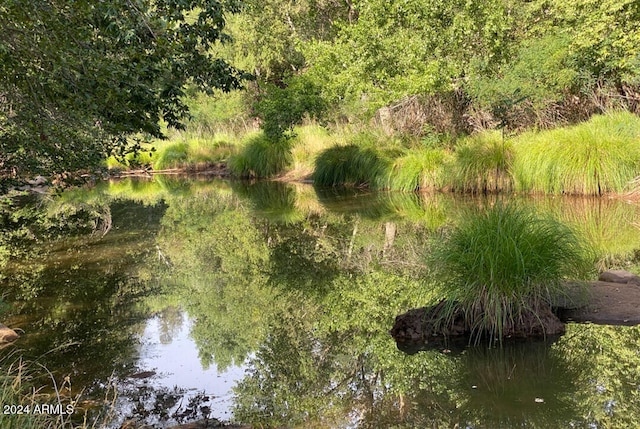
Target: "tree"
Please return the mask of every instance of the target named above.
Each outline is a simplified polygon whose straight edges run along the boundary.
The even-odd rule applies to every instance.
[[[479,2],[431,0],[385,1],[374,0],[357,2],[358,21],[350,25],[343,25],[334,41],[322,41],[308,44],[306,52],[311,72],[319,82],[324,82],[328,99],[356,99],[360,104],[364,93],[377,107],[411,94],[429,94],[449,91],[464,82],[472,71],[470,66],[472,59],[481,58],[485,60],[484,68],[491,68],[510,53],[511,42],[514,37],[513,14],[507,3],[502,0],[486,0]]]
[[[114,0],[95,2],[88,0],[6,0],[0,6],[0,91],[0,171],[4,177],[32,173],[60,173],[94,166],[111,153],[124,153],[136,149],[143,134],[162,139],[161,118],[170,127],[181,128],[183,121],[189,117],[188,109],[182,98],[186,84],[208,92],[215,88],[226,91],[239,87],[243,74],[210,53],[213,44],[229,40],[223,31],[226,13],[238,11],[236,0]]]

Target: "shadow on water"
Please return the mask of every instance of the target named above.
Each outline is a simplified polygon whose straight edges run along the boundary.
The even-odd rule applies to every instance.
[[[97,401],[114,379],[120,395],[114,427],[130,416],[160,427],[210,416],[266,427],[457,427],[480,428],[507,427],[640,427],[640,332],[639,328],[569,325],[568,333],[554,341],[514,343],[501,348],[482,347],[402,353],[387,333],[396,315],[438,299],[434,285],[425,283],[423,258],[431,240],[456,221],[462,210],[479,210],[493,200],[438,194],[411,194],[324,190],[305,185],[261,182],[179,181],[164,178],[146,182],[124,181],[66,194],[38,208],[68,215],[59,219],[83,219],[84,228],[37,235],[3,267],[11,307],[4,319],[26,332],[16,346],[61,377],[71,375],[72,384]],[[640,243],[638,207],[611,200],[588,201],[556,198],[521,200],[579,227],[601,250],[603,261],[626,261]],[[41,216],[43,229],[56,230],[54,217]],[[620,230],[631,238],[617,239]]]

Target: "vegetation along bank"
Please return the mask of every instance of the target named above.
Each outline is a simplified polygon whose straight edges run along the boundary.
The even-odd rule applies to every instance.
[[[189,166],[193,171],[215,167],[239,177],[278,177],[315,180],[319,185],[348,185],[397,190],[442,189],[464,192],[504,191],[591,194],[625,191],[636,176],[640,69],[640,12],[635,1],[621,0],[599,4],[583,0],[568,5],[558,1],[511,2],[491,0],[480,5],[459,0],[435,4],[429,1],[288,2],[247,0],[241,3],[160,2],[142,1],[131,14],[128,2],[114,1],[67,10],[62,0],[29,3],[35,13],[26,15],[19,4],[2,5],[1,31],[9,36],[2,41],[0,87],[0,175],[3,189],[39,175],[62,181],[111,167],[161,169]]]

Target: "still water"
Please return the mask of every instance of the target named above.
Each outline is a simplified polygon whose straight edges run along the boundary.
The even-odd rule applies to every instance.
[[[25,332],[13,347],[1,349],[3,366],[18,354],[50,370],[62,394],[77,402],[78,419],[86,412],[106,427],[118,427],[130,418],[162,428],[207,417],[261,427],[374,428],[456,427],[479,428],[619,428],[640,427],[640,328],[570,324],[567,334],[554,340],[509,344],[504,348],[471,347],[460,350],[432,350],[409,354],[399,351],[388,333],[395,315],[438,299],[436,288],[423,280],[429,243],[463,214],[490,204],[489,200],[436,195],[319,191],[308,185],[171,180],[157,176],[153,181],[121,181],[75,190],[12,208],[15,217],[38,221],[39,229],[20,224],[20,234],[5,235],[2,251],[13,256],[2,268],[3,293],[8,304],[1,321]],[[637,265],[640,248],[640,207],[623,201],[603,199],[547,198],[520,200],[573,226],[598,250],[600,267]],[[50,375],[34,375],[36,385],[52,386]]]

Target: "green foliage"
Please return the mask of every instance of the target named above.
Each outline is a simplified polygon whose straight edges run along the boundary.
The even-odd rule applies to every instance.
[[[172,269],[162,275],[168,293],[177,295],[184,308],[195,321],[191,335],[199,346],[199,351],[203,366],[208,367],[214,362],[222,370],[233,364],[238,365],[246,359],[247,355],[256,349],[264,337],[269,318],[276,308],[273,293],[267,286],[266,272],[269,266],[269,251],[259,231],[238,199],[233,195],[215,190],[201,193],[197,198],[191,195],[169,199],[170,205],[163,220],[163,229],[157,240],[163,254],[171,261]]]
[[[478,193],[483,192],[496,192],[510,190],[511,186],[511,179],[509,172],[513,157],[513,147],[510,141],[505,141],[499,132],[485,132],[471,136],[457,146],[455,152],[455,158],[451,170],[450,183],[454,190],[464,192]]]
[[[283,173],[288,166],[292,163],[291,146],[291,142],[287,139],[271,140],[263,131],[246,137],[243,143],[243,147],[239,153],[230,158],[229,165],[233,173],[239,176],[265,178],[274,176]]]
[[[516,191],[531,192],[600,195],[611,192],[620,192],[626,189],[632,180],[640,174],[640,118],[629,113],[622,112],[603,116],[595,116],[589,122],[574,126],[549,131],[525,133],[514,142],[513,175]]]
[[[534,10],[539,18],[537,27],[546,28],[556,26],[566,33],[571,41],[570,50],[582,80],[589,84],[605,79],[617,84],[622,81],[637,82],[640,69],[638,54],[640,50],[640,10],[634,0],[614,0],[603,2],[588,0],[579,0],[569,3],[555,0],[550,2],[534,2]]]
[[[577,83],[577,77],[578,71],[569,54],[570,39],[566,34],[549,34],[544,36],[524,40],[513,58],[499,68],[499,72],[479,76],[471,81],[468,88],[470,94],[480,106],[490,107],[498,105],[503,100],[510,97],[517,92],[533,103],[534,107],[542,108],[548,103],[562,99],[567,91],[572,89]]]
[[[563,295],[562,279],[581,279],[589,272],[591,261],[589,252],[576,234],[570,228],[551,218],[538,216],[532,210],[513,204],[497,203],[492,207],[480,212],[469,213],[440,243],[435,243],[434,253],[428,259],[435,280],[441,282],[442,292],[451,305],[450,311],[460,309],[463,313],[469,328],[478,339],[485,334],[501,340],[504,327],[513,325],[528,313],[535,314],[541,306],[548,305],[552,298]]]
[[[157,170],[164,169],[177,166],[186,162],[188,158],[188,150],[189,148],[186,142],[177,142],[162,147],[157,153],[156,159],[153,166]]]
[[[287,82],[287,86],[283,88],[270,84],[266,86],[265,94],[261,97],[255,105],[256,114],[262,119],[261,127],[269,139],[276,140],[282,139],[286,133],[291,132],[294,126],[300,123],[305,116],[312,118],[318,117],[322,114],[326,107],[321,95],[318,86],[304,75],[300,75],[292,78]]]
[[[386,188],[408,192],[419,190],[437,190],[442,188],[444,184],[444,175],[447,164],[450,160],[450,154],[442,149],[426,149],[422,150],[411,150],[405,155],[395,159],[388,175]]]
[[[235,43],[226,45],[220,49],[222,56],[243,69],[249,70],[262,81],[276,84],[280,84],[304,68],[306,59],[303,50],[303,42],[310,40],[331,40],[335,35],[339,24],[355,13],[354,4],[337,0],[244,0],[241,14],[230,17],[227,26]]]
[[[186,102],[189,107],[190,116],[189,121],[185,124],[187,134],[203,137],[207,137],[221,133],[240,133],[249,131],[252,127],[252,120],[250,116],[250,104],[248,91],[234,90],[229,92],[216,91],[212,95],[198,92],[189,96]]]
[[[366,186],[375,187],[384,180],[388,173],[390,162],[386,157],[372,147],[351,144],[346,146],[335,146],[320,153],[316,159],[315,170],[313,176],[314,183],[319,186]]]
[[[96,166],[112,152],[122,154],[136,148],[141,137],[128,141],[139,133],[163,137],[159,123],[161,118],[171,127],[181,128],[188,117],[188,109],[183,98],[185,85],[190,84],[206,92],[216,88],[228,90],[239,86],[240,74],[223,61],[215,58],[208,49],[226,37],[223,31],[225,13],[238,10],[235,2],[148,0],[115,0],[107,2],[76,1],[71,8],[65,0],[3,2],[0,8],[0,31],[4,36],[0,44],[0,90],[3,100],[0,111],[0,169],[11,174],[34,172],[56,173]]]
[[[379,106],[409,95],[430,93],[450,90],[452,85],[458,85],[458,79],[469,71],[469,62],[472,57],[482,58],[491,63],[497,62],[508,53],[514,15],[504,1],[490,0],[482,2],[413,0],[409,1],[385,1],[377,0],[365,2],[358,6],[358,19],[349,25],[342,25],[334,41],[321,41],[310,44],[304,52],[312,66],[309,71],[317,82],[324,82],[328,99],[335,100],[359,100],[366,93],[366,102]]]

